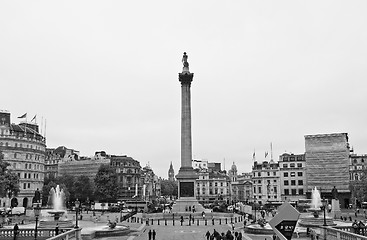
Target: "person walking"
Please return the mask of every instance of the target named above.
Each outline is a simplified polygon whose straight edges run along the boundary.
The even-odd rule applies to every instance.
[[[57,222],[55,229],[55,236],[59,234],[59,226]]]
[[[153,240],[155,240],[156,234],[156,233],[154,229],[152,234],[153,236]]]
[[[210,236],[211,235],[209,231],[207,231],[205,235],[207,240],[209,240]]]
[[[149,230],[148,235],[148,239],[151,240],[152,236],[152,232],[153,231]]]
[[[13,232],[14,230],[14,240],[18,239],[17,238],[17,236],[19,232],[19,227],[17,223],[14,225]]]

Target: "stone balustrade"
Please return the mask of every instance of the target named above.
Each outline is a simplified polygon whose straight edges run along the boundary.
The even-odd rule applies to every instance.
[[[58,240],[58,239],[62,240],[73,239],[81,239],[81,229],[60,229],[58,235],[56,235],[55,230],[54,228],[50,229],[51,228],[43,228],[37,230],[37,239],[41,240],[48,239]],[[22,239],[26,239],[35,238],[35,229],[33,228],[31,229],[20,229],[17,236],[17,239],[21,240]],[[14,238],[14,230],[10,228],[6,228],[4,229],[0,229],[0,239],[5,240],[13,240]]]
[[[353,232],[355,231],[352,227],[348,226],[339,226],[337,227],[320,227],[320,231],[314,232],[314,236],[320,240],[367,240],[367,227],[362,228],[360,234],[357,234]]]

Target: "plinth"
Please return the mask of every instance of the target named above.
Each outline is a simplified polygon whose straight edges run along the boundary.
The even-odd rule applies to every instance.
[[[336,219],[340,219],[341,215],[340,204],[339,205],[339,200],[335,199],[332,199],[332,203],[331,205],[332,207],[331,212],[331,216],[335,217],[333,218]]]

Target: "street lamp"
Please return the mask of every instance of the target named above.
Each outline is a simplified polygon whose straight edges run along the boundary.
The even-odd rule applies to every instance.
[[[256,222],[256,207],[257,209],[256,197],[254,197],[254,204],[255,212],[254,221],[252,222]]]
[[[327,226],[326,221],[326,212],[327,200],[324,198],[323,197],[322,203],[322,207],[324,214],[324,222],[323,226]]]
[[[80,204],[80,200],[79,202],[77,198],[75,202],[76,217],[76,224],[75,228],[79,228],[78,225],[78,212]]]
[[[33,204],[34,212],[35,218],[36,216],[35,232],[35,240],[37,239],[37,233],[38,219],[39,215],[40,217],[41,209],[41,203],[37,202]]]

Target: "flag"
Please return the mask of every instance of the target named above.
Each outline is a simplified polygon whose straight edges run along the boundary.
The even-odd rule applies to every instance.
[[[265,155],[265,159],[268,155],[268,152],[266,150]]]
[[[255,151],[253,154],[253,158],[255,158]]]
[[[32,118],[31,122],[33,122],[33,120],[36,120],[36,116],[38,115],[36,115]]]
[[[26,118],[27,114],[28,113],[26,113],[21,116],[17,118]]]

